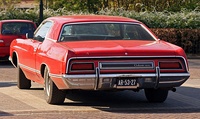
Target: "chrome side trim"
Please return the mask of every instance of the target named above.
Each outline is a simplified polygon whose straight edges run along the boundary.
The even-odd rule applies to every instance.
[[[20,63],[19,62],[19,66],[33,72],[40,74],[40,71],[33,68],[27,66]]]
[[[40,70],[37,70],[33,68],[27,66],[19,63],[19,66],[32,72],[39,74],[41,74]],[[62,78],[63,76],[64,75],[56,74],[49,73],[50,77],[58,78]],[[46,64],[46,66],[47,66],[47,65]],[[48,67],[48,69],[49,69],[49,68]]]
[[[45,39],[52,41],[53,42],[57,42],[57,40],[52,39],[48,37]]]
[[[49,73],[49,76],[55,78],[62,78],[64,76],[62,75],[61,75]]]

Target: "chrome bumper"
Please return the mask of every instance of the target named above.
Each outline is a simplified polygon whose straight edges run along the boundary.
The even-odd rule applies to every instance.
[[[96,70],[96,74],[92,74],[70,75],[64,74],[62,77],[63,80],[69,89],[75,89],[94,90],[102,90],[121,89],[135,89],[154,88],[168,88],[177,87],[183,84],[190,76],[190,74],[188,73],[160,73],[159,68],[157,68],[156,71],[156,73],[151,73],[123,74],[100,74],[98,69]],[[133,78],[137,80],[137,85],[135,86],[117,86],[117,78],[121,78],[122,77],[126,77]]]

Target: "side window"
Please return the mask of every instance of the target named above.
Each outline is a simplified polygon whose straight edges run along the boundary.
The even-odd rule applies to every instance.
[[[72,26],[70,25],[68,25],[64,27],[61,35],[72,35]]]
[[[46,22],[42,24],[42,25],[37,31],[34,36],[34,39],[39,41],[43,42],[43,41],[45,38],[48,32],[52,25],[52,22]]]

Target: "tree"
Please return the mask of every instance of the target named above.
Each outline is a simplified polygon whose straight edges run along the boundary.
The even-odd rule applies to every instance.
[[[0,7],[2,8],[6,8],[7,9],[12,8],[15,4],[20,2],[22,0],[0,0]]]
[[[56,9],[57,9],[65,7],[65,9],[72,11],[87,11],[91,13],[96,13],[102,6],[101,2],[100,1],[102,0],[66,0],[68,1],[64,0],[49,0],[49,8]]]
[[[46,2],[48,2],[48,7],[53,9],[55,10],[61,8],[65,8],[66,10],[73,11],[83,11],[83,12],[87,11],[91,13],[96,13],[96,12],[106,8],[111,9],[117,9],[121,8],[125,10],[134,10],[138,12],[143,11],[165,11],[163,10],[173,11],[177,12],[182,10],[184,8],[191,10],[193,10],[197,8],[199,9],[200,4],[199,0],[43,0],[45,4]],[[7,1],[13,1],[11,0],[6,0]],[[3,2],[4,0],[0,0]],[[38,1],[40,0],[36,0]]]

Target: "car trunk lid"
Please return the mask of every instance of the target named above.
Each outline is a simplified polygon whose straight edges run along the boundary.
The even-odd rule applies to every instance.
[[[114,40],[110,41],[109,40],[105,41],[90,41],[74,42],[70,42],[60,43],[63,45],[66,47],[67,47],[74,53],[76,57],[86,57],[91,56],[95,57],[102,56],[167,56],[165,55],[169,56],[176,55],[174,51],[174,50],[175,49],[165,42],[161,41],[149,41],[133,40],[135,41],[127,40],[128,41],[120,40]]]

